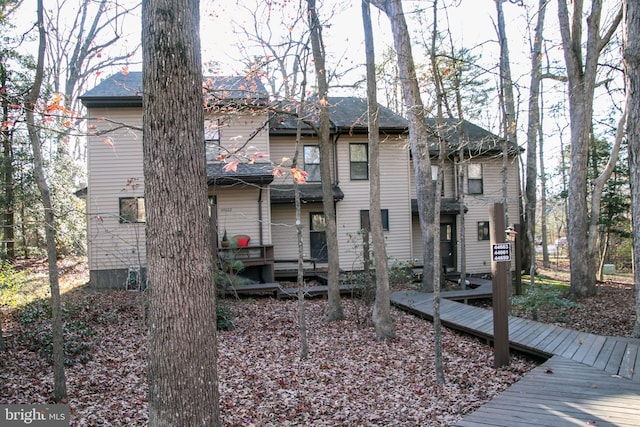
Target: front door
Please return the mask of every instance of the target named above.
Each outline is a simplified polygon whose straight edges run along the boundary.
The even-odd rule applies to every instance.
[[[442,265],[445,271],[455,271],[456,267],[455,232],[455,223],[441,223],[440,228],[440,246]]]
[[[328,258],[326,240],[326,221],[323,212],[310,212],[310,249],[311,257],[320,262],[327,262]]]

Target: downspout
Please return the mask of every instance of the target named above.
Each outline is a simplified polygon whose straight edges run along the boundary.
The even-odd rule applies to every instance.
[[[263,246],[264,242],[263,231],[263,202],[262,198],[263,190],[263,186],[261,181],[259,188],[258,207],[259,234],[259,242],[260,246]],[[262,177],[261,180],[262,181]]]
[[[333,150],[334,164],[334,171],[335,185],[337,186],[339,185],[339,181],[338,176],[339,176],[337,148],[337,143],[341,133],[337,132],[333,142],[334,144]]]

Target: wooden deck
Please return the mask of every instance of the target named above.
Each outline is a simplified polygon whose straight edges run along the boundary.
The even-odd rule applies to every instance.
[[[292,287],[284,288],[278,283],[254,283],[256,284],[241,285],[233,287],[227,287],[224,291],[227,296],[239,296],[258,295],[274,297],[278,299],[285,298],[297,298],[298,287]],[[309,298],[327,295],[328,291],[328,286],[324,285],[308,286],[304,288],[304,295]],[[351,285],[348,284],[339,286],[341,295],[358,295],[362,289],[362,285]]]
[[[516,384],[484,406],[461,420],[458,426],[573,426],[586,425],[609,426],[640,426],[640,340],[601,336],[572,330],[514,317],[509,317],[509,334],[510,348],[537,356],[551,357],[546,363],[532,371]],[[476,336],[491,342],[493,338],[493,316],[491,311],[448,300],[441,299],[441,318],[444,326]],[[394,305],[427,319],[433,319],[433,294],[412,291],[400,291],[392,294],[391,299]]]

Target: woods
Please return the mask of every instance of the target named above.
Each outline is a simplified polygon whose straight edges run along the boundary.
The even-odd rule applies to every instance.
[[[428,362],[435,372],[432,388],[449,382],[447,334],[439,320],[440,292],[472,289],[473,279],[490,280],[489,206],[498,201],[505,204],[505,225],[519,226],[522,264],[510,263],[508,271],[529,274],[524,299],[544,298],[539,271],[568,264],[566,299],[599,298],[598,289],[612,271],[632,276],[635,289],[635,337],[640,337],[640,215],[640,143],[638,134],[640,13],[632,1],[497,1],[484,8],[476,28],[458,28],[475,9],[453,1],[364,0],[360,2],[265,2],[210,5],[196,0],[129,2],[38,2],[36,21],[25,2],[0,0],[0,27],[7,36],[0,47],[0,103],[2,107],[2,273],[20,260],[48,258],[54,387],[51,400],[66,403],[65,330],[56,259],[74,256],[87,257],[90,289],[123,289],[132,279],[142,294],[147,343],[149,425],[221,425],[219,369],[226,355],[219,353],[216,319],[221,297],[234,290],[236,274],[255,286],[297,283],[298,306],[293,326],[301,362],[313,357],[318,319],[338,327],[361,313],[348,305],[362,302],[372,338],[393,348],[403,337],[389,296],[398,285],[434,293],[434,328],[429,333]],[[315,285],[327,287],[327,304],[307,306],[307,291]],[[364,290],[357,299],[345,298],[344,285]],[[295,277],[284,272],[295,261]],[[6,326],[4,315],[0,317],[0,333]],[[7,347],[1,333],[0,353]],[[13,286],[2,284],[3,296]]]

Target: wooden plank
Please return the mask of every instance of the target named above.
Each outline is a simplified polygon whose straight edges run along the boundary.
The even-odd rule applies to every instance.
[[[634,372],[635,368],[636,358],[638,354],[638,346],[633,344],[627,344],[620,366],[618,374],[623,378],[632,379]]]
[[[599,353],[595,361],[592,366],[597,369],[604,370],[613,351],[617,340],[612,337],[607,337],[605,343]]]
[[[569,335],[571,331],[567,329],[557,327],[546,339],[539,343],[536,347],[553,355],[553,350]]]
[[[637,427],[640,416],[640,394],[634,382],[620,378],[615,378],[599,370],[565,358],[555,356],[544,364],[528,373],[524,378],[480,408],[455,424],[457,426],[469,426],[480,425],[509,427],[514,426],[570,426],[584,425]]]
[[[591,344],[589,334],[580,332],[578,332],[574,338],[566,345],[564,349],[560,349],[560,346],[554,353],[571,360],[576,353],[586,342],[588,346],[592,345]],[[587,339],[589,342],[587,343]]]
[[[529,332],[532,325],[531,325],[527,319],[514,317],[509,317],[509,337],[510,341],[516,337]]]
[[[554,325],[548,325],[548,327],[536,337],[531,340],[527,345],[534,348],[542,349],[542,343],[548,340],[553,339],[551,337],[560,332],[561,328]]]
[[[627,344],[626,342],[616,341],[613,351],[605,367],[604,366],[604,371],[615,375],[618,373]]]
[[[570,330],[569,334],[565,336],[559,344],[554,348],[550,351],[555,355],[561,355],[563,351],[567,350],[568,347],[573,347],[579,345],[579,339],[581,332]]]
[[[589,346],[583,345],[581,349],[574,355],[573,360],[592,366],[603,347],[606,341],[606,337],[597,335],[592,335]]]
[[[530,321],[532,325],[525,335],[523,334],[516,337],[512,336],[510,339],[515,342],[522,345],[528,346],[531,341],[537,337],[546,330],[549,329],[549,326],[540,322]]]

